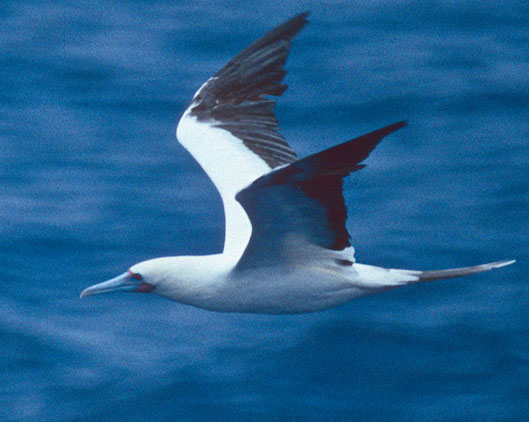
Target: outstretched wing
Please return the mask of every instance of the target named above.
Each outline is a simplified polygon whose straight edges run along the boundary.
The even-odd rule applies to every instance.
[[[261,177],[239,193],[236,198],[240,202],[250,218],[253,228],[249,243],[237,266],[239,270],[277,264],[286,261],[297,264],[309,258],[314,247],[339,251],[350,246],[350,236],[346,228],[347,212],[342,192],[342,181],[345,176],[364,167],[361,163],[385,136],[405,126],[405,122],[399,122],[295,162]]]
[[[308,11],[289,20],[266,34],[235,57],[200,88],[179,123],[176,137],[198,162],[218,189],[223,201],[226,218],[226,236],[225,251],[228,243],[240,244],[245,248],[251,229],[247,218],[234,197],[236,193],[273,168],[296,161],[296,155],[278,131],[278,122],[274,113],[275,101],[267,96],[281,96],[288,86],[281,83],[286,73],[284,67],[291,45],[291,40],[307,22]]]

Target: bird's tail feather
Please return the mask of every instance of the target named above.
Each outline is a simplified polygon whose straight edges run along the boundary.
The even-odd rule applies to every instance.
[[[455,268],[442,270],[420,271],[413,270],[391,269],[390,272],[404,275],[417,277],[417,279],[409,281],[411,283],[417,282],[430,281],[439,279],[460,277],[476,273],[483,272],[513,264],[517,260],[504,260],[475,266]]]

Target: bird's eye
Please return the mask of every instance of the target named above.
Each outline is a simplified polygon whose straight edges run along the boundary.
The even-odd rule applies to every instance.
[[[140,281],[142,280],[142,278],[141,274],[137,273],[133,273],[133,272],[129,270],[128,273],[129,273],[129,277],[135,280]]]

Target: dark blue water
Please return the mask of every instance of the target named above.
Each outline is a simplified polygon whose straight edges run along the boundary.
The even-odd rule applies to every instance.
[[[159,420],[294,420],[519,421],[529,414],[529,251],[529,39],[527,2],[447,2],[443,8],[404,2],[300,2],[282,3],[88,1],[3,1],[0,5],[0,355],[0,419],[51,421],[110,420],[146,421]],[[349,227],[360,262],[405,268],[434,269],[517,257],[516,265],[485,274],[405,288],[358,300],[333,310],[302,316],[260,316],[212,313],[179,305],[152,295],[114,295],[78,300],[82,288],[117,275],[137,261],[164,255],[215,253],[221,248],[223,236],[222,208],[217,193],[188,154],[177,144],[174,134],[178,118],[197,88],[233,55],[272,26],[307,8],[312,9],[311,23],[294,42],[287,80],[290,86],[277,108],[283,134],[302,156],[405,118],[411,125],[386,139],[369,159],[367,168],[348,179],[345,192],[350,210]]]

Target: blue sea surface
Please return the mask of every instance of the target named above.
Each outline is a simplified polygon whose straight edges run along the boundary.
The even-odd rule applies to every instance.
[[[297,2],[60,0],[55,2],[2,0],[0,10],[0,419],[18,421],[240,421],[523,421],[529,414],[529,5],[526,1],[407,2],[402,0]],[[484,274],[403,288],[360,299],[334,309],[306,315],[276,316],[213,313],[174,303],[153,295],[106,295],[80,300],[81,289],[119,274],[138,261],[160,256],[217,253],[222,247],[224,226],[220,197],[203,172],[174,138],[177,121],[197,88],[234,55],[267,30],[305,9],[312,9],[311,22],[293,42],[286,81],[291,86],[276,106],[282,133],[301,157],[405,118],[410,125],[387,138],[369,157],[366,168],[347,179],[344,192],[349,210],[348,226],[359,262],[398,268],[435,269],[517,258],[517,264]]]

